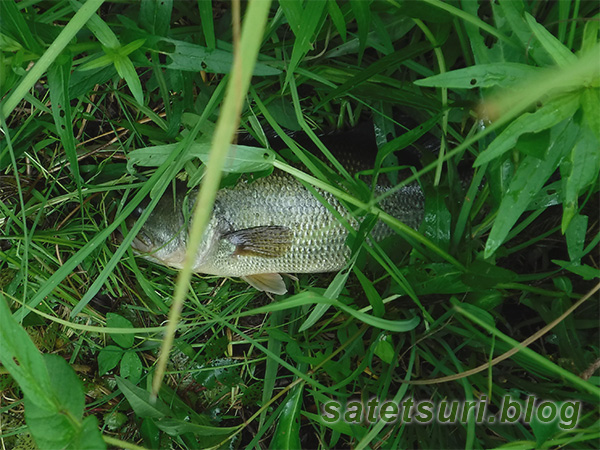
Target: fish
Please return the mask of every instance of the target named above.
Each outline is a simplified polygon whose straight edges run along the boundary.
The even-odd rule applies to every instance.
[[[287,289],[281,274],[334,272],[343,269],[352,253],[346,242],[349,232],[337,216],[346,219],[355,230],[361,223],[334,195],[321,189],[313,189],[324,199],[324,203],[293,176],[280,170],[275,170],[268,176],[254,180],[242,178],[233,186],[221,188],[217,193],[209,221],[193,261],[193,272],[224,277],[240,277],[258,290],[279,295],[286,293]],[[184,263],[191,219],[197,192],[179,184],[174,192],[170,189],[163,195],[132,242],[135,253],[150,261],[181,270]],[[376,149],[372,126],[366,125],[344,133],[321,137],[322,141],[337,153],[338,159],[351,173],[373,168]],[[424,195],[418,183],[413,182],[384,198],[378,206],[385,212],[415,229],[419,228],[424,216]],[[370,237],[377,242],[395,233],[385,224],[379,220],[371,230]],[[392,188],[392,184],[382,175],[375,184],[373,195],[378,196]],[[147,200],[126,220],[129,230],[147,206]],[[297,140],[303,136],[293,136]],[[370,183],[368,176],[364,181]]]
[[[294,177],[282,171],[276,171],[269,176],[252,181],[242,179],[235,186],[222,188],[217,192],[214,206],[200,245],[196,250],[193,265],[194,272],[225,277],[240,277],[258,290],[279,295],[286,293],[287,289],[281,274],[334,272],[343,269],[352,253],[346,243],[348,230],[331,210]],[[132,242],[134,251],[148,260],[180,270],[184,263],[190,222],[196,196],[195,189],[188,194],[185,188],[179,187],[175,193],[166,191]],[[418,228],[423,219],[424,209],[424,195],[417,183],[405,186],[379,203],[381,209],[414,229]],[[349,221],[356,230],[361,223],[332,194],[320,189],[315,189],[336,213]],[[371,230],[371,237],[378,242],[394,233],[388,226],[379,221]],[[127,221],[129,229],[144,211],[142,204]],[[390,186],[376,185],[375,195],[383,194]]]

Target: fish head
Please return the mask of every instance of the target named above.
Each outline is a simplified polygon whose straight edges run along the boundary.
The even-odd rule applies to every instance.
[[[133,240],[131,245],[135,252],[144,258],[160,264],[176,268],[183,267],[185,256],[188,231],[188,221],[189,217],[185,215],[183,195],[175,194],[171,191],[167,190],[150,214]],[[141,217],[149,206],[150,199],[144,199],[126,220],[126,227],[131,230]]]

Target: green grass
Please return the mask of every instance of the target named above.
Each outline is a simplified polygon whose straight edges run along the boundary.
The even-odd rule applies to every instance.
[[[579,448],[599,448],[600,359],[598,285],[600,134],[600,15],[595,2],[443,2],[254,0],[241,5],[241,30],[232,27],[233,5],[228,2],[122,2],[30,1],[0,3],[0,322],[0,440],[5,448],[104,448]],[[129,247],[135,228],[119,246],[114,234],[149,193],[155,204],[177,176],[186,175],[191,185],[204,180],[194,229],[199,237],[218,186],[238,177],[228,172],[268,172],[272,167],[288,172],[310,187],[331,192],[358,215],[368,219],[378,214],[399,236],[393,243],[365,244],[370,219],[352,236],[353,259],[340,274],[304,275],[288,281],[289,293],[274,301],[239,280],[181,273],[136,258]],[[555,423],[482,423],[430,424],[326,422],[320,412],[325,402],[359,400],[476,401],[487,397],[489,412],[498,413],[505,395],[525,402],[529,396],[556,402],[581,401],[578,426],[567,430]],[[318,136],[367,122],[378,128],[375,175],[389,173],[396,190],[416,179],[426,194],[426,220],[417,232],[381,211],[369,184],[349,174]],[[275,132],[290,150],[227,155],[228,145],[238,129],[262,142]],[[409,178],[397,179],[398,151],[413,144],[419,148],[421,166]],[[324,155],[334,173],[316,161],[285,130],[302,131]],[[422,143],[422,136],[439,144],[439,152]]]

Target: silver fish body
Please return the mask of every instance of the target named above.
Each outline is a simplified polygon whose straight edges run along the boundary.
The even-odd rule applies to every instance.
[[[242,277],[258,289],[280,294],[286,290],[279,273],[316,273],[337,271],[344,267],[350,254],[346,241],[348,231],[334,213],[329,209],[295,178],[282,172],[278,172],[252,182],[241,181],[236,186],[219,190],[208,226],[196,254],[193,270],[200,273],[229,277]],[[175,268],[181,268],[184,262],[189,221],[196,193],[191,192],[187,205],[182,192],[175,195],[167,191],[151,214],[133,243],[134,249],[148,259]],[[416,229],[423,219],[424,197],[418,185],[412,183],[385,199],[379,206],[386,212]],[[332,194],[317,189],[318,193],[330,204],[332,209],[357,229],[359,222]],[[380,221],[372,230],[372,237],[378,241],[393,232]],[[375,195],[385,192],[386,188],[378,186]]]

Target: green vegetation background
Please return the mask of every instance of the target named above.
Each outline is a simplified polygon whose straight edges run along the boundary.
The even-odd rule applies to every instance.
[[[98,0],[0,1],[0,392],[0,440],[5,448],[77,449],[128,448],[600,448],[598,285],[598,176],[600,169],[600,56],[597,2],[476,1],[254,0],[242,3],[242,41],[235,41],[231,3],[217,0],[116,2]],[[375,125],[378,150],[375,173],[389,173],[397,188],[417,179],[426,194],[426,220],[417,233],[392,218],[384,218],[409,245],[391,248],[367,245],[361,229],[354,237],[355,260],[338,275],[300,275],[286,296],[273,301],[239,281],[194,275],[189,292],[177,287],[185,301],[158,399],[152,395],[160,346],[177,281],[177,272],[136,259],[127,245],[118,245],[114,234],[146,195],[158,199],[178,174],[185,174],[190,185],[199,184],[211,147],[228,172],[222,183],[234,183],[238,172],[268,173],[275,166],[337,196],[360,215],[379,213],[371,186],[356,178],[344,184],[343,172],[326,177],[309,167],[302,173],[289,164],[306,153],[283,130],[303,132],[335,163],[318,136],[366,123]],[[476,424],[326,423],[319,412],[328,399],[479,400],[486,396],[493,414],[507,394],[524,402],[531,396],[546,400],[583,402],[577,428],[553,423]],[[263,144],[275,132],[293,151],[228,157],[226,128],[236,128],[235,102],[243,102],[239,127]],[[397,149],[418,145],[423,166],[409,179],[394,179]],[[232,72],[236,42],[242,50],[238,72]],[[421,137],[439,142],[439,152],[422,145]],[[212,193],[218,187],[220,170],[212,170]],[[225,89],[231,79],[249,89]],[[472,175],[466,183],[459,181],[465,166]]]

